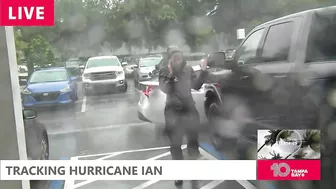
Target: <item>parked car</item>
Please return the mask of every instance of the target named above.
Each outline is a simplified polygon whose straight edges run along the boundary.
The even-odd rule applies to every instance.
[[[73,76],[70,76],[65,68],[49,68],[43,69],[33,72],[28,81],[26,86],[22,92],[23,105],[25,108],[30,107],[50,106],[57,105],[74,105],[76,100],[78,99],[77,90],[77,78]]]
[[[33,160],[48,160],[49,158],[49,141],[47,132],[45,126],[39,122],[35,119],[37,116],[37,112],[33,109],[23,109],[23,114],[24,126],[26,142],[28,159]]]
[[[141,91],[140,98],[138,104],[138,115],[139,119],[143,121],[147,121],[153,123],[157,125],[161,125],[165,123],[164,114],[164,110],[166,98],[166,94],[161,91],[159,87],[158,77],[156,77],[151,80],[140,82],[142,93]],[[200,119],[202,124],[208,123],[205,116],[204,107],[205,86],[204,84],[200,90],[192,90],[192,94],[194,99],[196,103],[196,107],[200,115]],[[195,73],[200,70],[200,66],[194,66]]]
[[[122,67],[127,65],[127,63],[121,64],[119,60],[116,56],[98,56],[89,58],[86,64],[82,77],[82,88],[85,95],[86,95],[98,92],[106,91],[117,90],[124,93],[127,91],[127,83],[125,73]]]
[[[155,68],[156,65],[159,64],[162,58],[161,56],[152,56],[154,57],[149,57],[141,58],[135,68],[134,75],[134,86],[138,88],[139,88],[139,82],[149,80],[152,78],[152,72]]]
[[[227,135],[223,137],[223,133],[227,133],[231,130],[221,128],[229,126],[227,121],[231,121],[234,126],[237,135],[246,137],[255,142],[257,131],[263,124],[267,129],[278,128],[296,129],[303,128],[326,128],[328,113],[322,111],[324,107],[335,108],[334,101],[335,96],[330,96],[335,89],[336,65],[336,23],[335,19],[336,13],[336,6],[332,7],[312,10],[286,16],[260,25],[253,29],[242,42],[231,61],[225,61],[225,52],[212,53],[213,61],[209,61],[209,66],[222,66],[228,71],[218,76],[217,85],[208,85],[205,90],[205,110],[208,118],[214,127],[214,138],[227,140]],[[255,127],[245,126],[254,122]],[[218,149],[226,143],[218,143]],[[243,133],[247,128],[249,132]]]
[[[225,51],[225,55],[227,60],[232,60],[234,55],[235,51],[234,49],[226,49]]]
[[[18,65],[18,67],[19,81],[20,85],[24,85],[25,82],[26,84],[28,77],[28,70],[27,66],[23,65]]]
[[[188,65],[189,64],[191,66],[198,66],[201,62],[202,61],[207,57],[207,54],[200,52],[196,52],[192,53],[188,52],[184,52],[183,55]],[[152,72],[152,77],[154,77],[158,76],[159,72],[159,71],[162,67],[167,66],[166,64],[167,62],[162,59],[159,64],[156,65],[155,68]]]
[[[72,76],[78,76],[80,75],[80,71],[79,67],[82,63],[79,59],[75,58],[72,58],[65,62],[65,67],[71,75]]]
[[[125,66],[124,65],[124,70],[127,78],[128,77],[133,77],[134,75],[134,70],[136,69],[137,65],[135,64],[129,64]]]

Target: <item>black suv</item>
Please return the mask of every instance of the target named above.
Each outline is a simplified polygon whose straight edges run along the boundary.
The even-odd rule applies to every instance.
[[[206,92],[205,108],[208,118],[213,124],[215,138],[219,147],[224,143],[219,142],[231,136],[242,136],[256,142],[257,129],[270,129],[274,128],[301,129],[307,128],[314,129],[325,129],[324,137],[328,138],[332,133],[326,130],[326,125],[335,121],[336,93],[336,6],[332,7],[311,10],[290,15],[259,25],[252,30],[243,41],[236,51],[232,60],[226,60],[224,52],[209,54],[209,67],[219,66],[227,70],[213,78],[213,85],[208,85]]]

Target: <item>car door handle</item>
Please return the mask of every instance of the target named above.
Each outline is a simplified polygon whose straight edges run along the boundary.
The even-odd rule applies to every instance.
[[[282,78],[288,76],[285,74],[281,74],[283,75],[276,75],[273,77],[278,78]]]
[[[241,76],[240,79],[247,79],[251,76]]]

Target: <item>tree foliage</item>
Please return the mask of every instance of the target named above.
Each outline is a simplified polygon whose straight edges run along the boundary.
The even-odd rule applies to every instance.
[[[261,23],[283,15],[307,9],[324,6],[332,4],[331,0],[239,0],[124,0],[55,0],[55,26],[51,27],[22,27],[16,28],[17,33],[16,35],[18,52],[22,52],[28,61],[35,61],[48,62],[51,58],[51,46],[53,47],[53,51],[64,59],[77,56],[83,50],[92,50],[98,54],[102,45],[109,44],[109,48],[116,49],[121,47],[124,43],[131,52],[133,47],[146,47],[150,51],[160,46],[164,46],[169,45],[175,41],[167,37],[170,31],[177,30],[182,39],[178,39],[188,45],[192,50],[196,50],[202,45],[206,43],[212,38],[214,34],[219,32],[230,33],[234,36],[237,28],[244,28],[248,30]],[[43,40],[48,47],[44,49],[49,53],[49,59],[44,60],[38,59],[36,55],[28,54],[37,52],[42,53],[31,49],[40,49]]]

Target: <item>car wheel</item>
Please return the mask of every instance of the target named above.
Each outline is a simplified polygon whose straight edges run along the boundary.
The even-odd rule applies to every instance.
[[[218,106],[220,106],[214,99],[210,104],[208,108],[207,115],[208,120],[211,125],[217,125],[220,117],[220,107]]]
[[[244,100],[243,100],[235,95],[226,95],[222,98],[224,99],[222,104],[220,104],[215,100],[212,101],[209,106],[207,116],[209,121],[211,125],[212,134],[211,136],[211,140],[217,149],[222,149],[234,145],[239,137],[242,130],[246,124],[250,122],[249,110],[245,104]]]
[[[137,82],[134,78],[134,88],[137,88]]]
[[[128,85],[126,81],[125,84],[121,91],[122,93],[126,93],[128,88]]]
[[[48,136],[46,132],[44,132],[42,136],[41,143],[41,153],[40,160],[48,160],[49,158],[49,143]]]
[[[221,150],[222,149],[224,144],[223,140],[217,132],[217,129],[220,123],[219,124],[220,113],[219,106],[216,100],[212,99],[209,103],[209,101],[206,103],[210,104],[207,108],[206,115],[208,119],[209,123],[211,127],[211,138],[210,138],[212,143],[217,150]]]
[[[90,96],[92,94],[90,92],[83,88],[83,94],[86,96]]]

